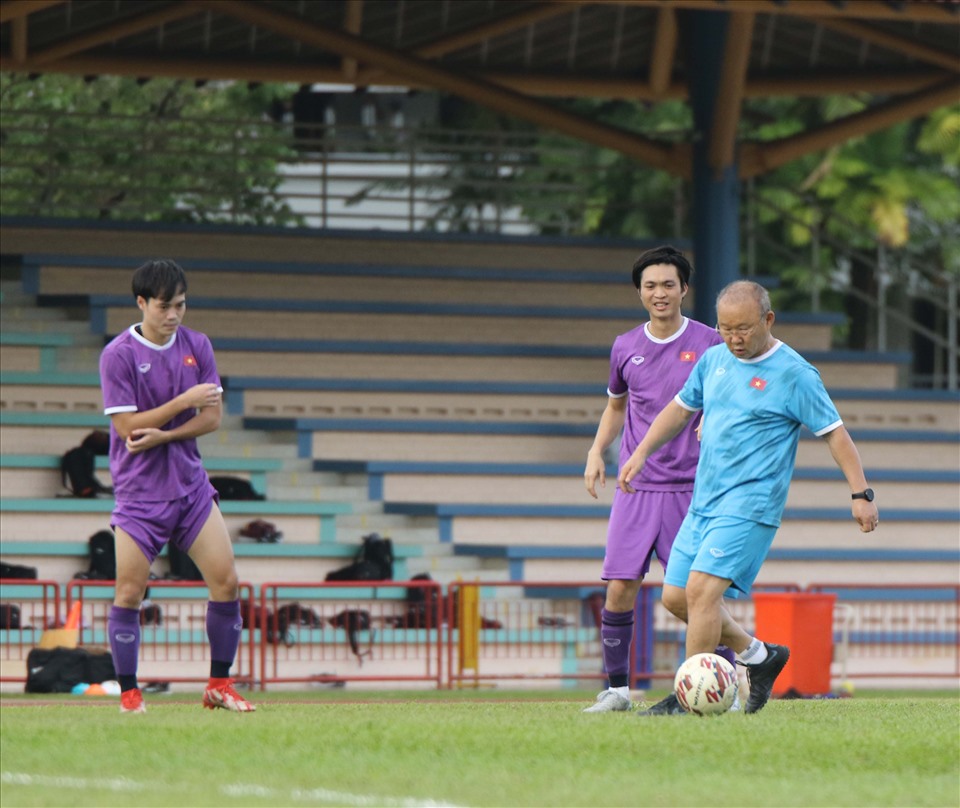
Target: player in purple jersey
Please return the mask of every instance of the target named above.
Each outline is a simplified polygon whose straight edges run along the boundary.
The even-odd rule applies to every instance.
[[[218,505],[218,497],[202,465],[196,438],[220,428],[222,390],[209,338],[181,325],[186,307],[187,282],[182,268],[172,260],[146,262],[134,272],[132,290],[143,319],[112,340],[100,355],[100,372],[105,414],[110,415],[110,465],[116,500],[111,522],[115,535],[117,569],[114,602],[108,617],[108,635],[121,692],[121,712],[142,713],[146,711],[137,679],[140,639],[140,613],[152,562],[169,541],[188,553],[202,573],[210,593],[205,624],[211,648],[210,679],[203,696],[203,706],[247,713],[256,708],[236,692],[229,674],[238,650],[242,623],[237,578],[231,541]]]
[[[629,458],[659,412],[683,386],[700,355],[722,341],[715,330],[682,315],[681,304],[688,291],[693,268],[681,253],[668,245],[644,252],[634,264],[632,278],[650,321],[616,338],[611,351],[608,401],[586,462],[584,477],[587,492],[596,499],[596,483],[606,485],[604,453],[622,431],[620,464]],[[666,565],[675,536],[687,512],[692,494],[699,451],[696,425],[692,423],[645,467],[642,480],[634,480],[635,495],[615,489],[609,522],[605,557],[601,577],[608,582],[601,618],[602,653],[609,686],[585,712],[629,711],[632,707],[629,697],[629,670],[636,598],[655,552],[662,567]],[[725,648],[719,650],[733,662],[733,657]]]

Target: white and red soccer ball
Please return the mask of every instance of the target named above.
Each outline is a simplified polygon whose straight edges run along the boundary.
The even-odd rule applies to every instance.
[[[700,716],[716,715],[726,712],[733,704],[737,696],[738,688],[738,680],[735,668],[725,659],[714,654],[702,653],[691,657],[684,662],[677,671],[674,682],[674,688],[678,701],[685,710]]]

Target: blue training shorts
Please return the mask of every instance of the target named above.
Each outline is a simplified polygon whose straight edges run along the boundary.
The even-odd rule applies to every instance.
[[[133,539],[151,564],[169,540],[184,552],[188,551],[206,523],[214,504],[220,501],[216,490],[207,480],[201,486],[183,498],[174,501],[148,502],[117,502],[111,518],[111,527],[120,527]]]
[[[773,542],[777,528],[737,517],[719,516],[708,517],[688,512],[673,545],[664,578],[664,584],[684,588],[692,571],[709,574],[732,582],[724,596],[736,598],[740,595],[748,595]]]

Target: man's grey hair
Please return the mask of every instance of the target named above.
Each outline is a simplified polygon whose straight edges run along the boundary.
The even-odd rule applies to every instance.
[[[759,306],[761,317],[765,317],[772,309],[768,291],[757,282],[746,280],[739,280],[730,283],[719,292],[716,301],[717,306],[726,299],[738,300],[751,299]]]

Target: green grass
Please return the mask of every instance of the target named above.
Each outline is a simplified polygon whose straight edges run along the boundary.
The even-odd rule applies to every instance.
[[[755,716],[638,718],[629,714],[583,715],[594,694],[565,691],[506,693],[501,691],[388,693],[348,690],[254,694],[260,708],[255,715],[202,711],[195,695],[149,696],[147,716],[120,716],[114,699],[2,697],[0,802],[4,806],[364,806],[713,806],[960,806],[960,704],[956,693],[863,693],[852,699],[775,701]]]

